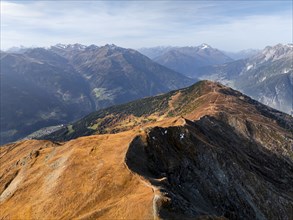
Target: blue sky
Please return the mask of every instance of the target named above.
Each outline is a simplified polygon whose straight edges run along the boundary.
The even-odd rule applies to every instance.
[[[104,45],[110,42],[123,47],[134,48],[158,46],[195,46],[203,43],[207,43],[214,47],[225,50],[232,51],[251,48],[263,48],[268,45],[274,45],[280,43],[292,43],[292,1],[263,1],[153,1],[30,1],[9,1],[1,0],[1,50],[20,45],[29,46],[48,46],[60,43],[68,44],[73,43]]]

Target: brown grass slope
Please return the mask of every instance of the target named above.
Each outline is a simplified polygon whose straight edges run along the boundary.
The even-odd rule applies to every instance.
[[[107,109],[103,112],[94,113],[72,125],[70,129],[59,131],[48,138],[54,141],[30,140],[9,144],[0,148],[0,219],[218,219],[292,219],[293,195],[292,129],[293,125],[291,117],[262,105],[231,89],[215,83],[204,81],[191,87],[166,94]]]

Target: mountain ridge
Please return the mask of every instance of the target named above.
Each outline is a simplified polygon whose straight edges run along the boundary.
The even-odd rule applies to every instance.
[[[184,89],[176,90],[164,94],[142,99],[121,105],[114,106],[92,113],[80,120],[72,124],[72,129],[75,130],[75,126],[86,132],[86,136],[95,132],[102,133],[114,133],[125,130],[132,129],[137,126],[134,122],[141,126],[145,124],[155,124],[165,120],[172,120],[176,121],[183,117],[188,120],[196,120],[207,114],[213,116],[218,114],[227,115],[230,113],[237,114],[230,110],[231,106],[225,102],[230,101],[232,106],[238,110],[237,115],[241,116],[243,120],[247,120],[252,112],[257,112],[264,117],[260,120],[266,122],[266,116],[272,117],[279,126],[289,129],[293,129],[292,124],[293,122],[291,117],[278,111],[257,102],[237,91],[214,82],[204,80]],[[65,134],[69,132],[68,127],[61,129],[59,137],[63,137],[66,141],[79,136],[74,136],[74,132],[70,132],[67,140]],[[130,126],[123,126],[122,130],[116,129],[123,124],[130,124]],[[248,103],[244,108],[242,101]],[[289,120],[289,125],[286,124],[285,120]],[[56,140],[56,138],[52,133],[52,138]],[[240,103],[238,109],[236,103]],[[196,110],[196,114],[192,113]]]
[[[214,48],[204,42],[203,44],[195,47],[192,46],[188,47],[163,47],[145,48],[139,49],[139,51],[152,59],[160,64],[190,77],[195,77],[196,70],[201,67],[212,65],[220,64],[232,61],[232,59],[218,49]]]
[[[0,205],[4,218],[40,218],[44,219],[69,218],[92,219],[102,218],[109,219],[139,219],[143,218],[154,219],[292,219],[291,209],[293,204],[293,178],[292,174],[293,164],[292,142],[293,117],[263,105],[236,91],[217,83],[204,81],[187,88],[109,108],[104,112],[94,113],[82,120],[85,127],[72,126],[62,135],[73,134],[88,126],[96,126],[95,130],[111,128],[102,134],[84,136],[82,132],[62,140],[51,136],[53,141],[31,140],[8,144],[0,148],[0,159],[4,166],[0,171]],[[127,127],[111,132],[120,125]],[[154,119],[151,121],[144,121],[141,119]]]

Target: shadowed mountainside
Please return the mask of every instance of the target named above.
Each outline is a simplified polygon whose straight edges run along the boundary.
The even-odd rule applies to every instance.
[[[44,127],[53,126],[71,122],[95,110],[141,98],[158,94],[191,85],[195,81],[156,63],[134,50],[118,47],[114,45],[106,45],[102,47],[75,44],[73,45],[57,45],[48,49],[40,48],[28,49],[22,53],[11,53],[1,52],[1,70],[0,74],[1,82],[1,144],[17,140]]]
[[[195,81],[156,63],[147,57],[132,49],[122,48],[112,44],[99,47],[92,45],[87,47],[76,44],[63,47],[52,46],[50,50],[67,59],[69,62],[89,84],[91,90],[91,94],[96,105],[96,109],[104,108],[116,104],[120,104],[144,97],[162,93],[172,90],[188,86],[195,82]],[[75,48],[79,46],[79,50]]]
[[[39,48],[28,51],[24,54],[19,54],[1,53],[1,73],[0,71],[1,84],[1,143],[6,143],[10,141],[14,141],[27,135],[38,129],[48,126],[67,123],[93,111],[93,107],[91,99],[89,95],[89,88],[84,80],[65,59],[55,54],[44,49]]]

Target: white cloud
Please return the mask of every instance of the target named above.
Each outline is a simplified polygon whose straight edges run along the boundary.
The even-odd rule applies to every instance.
[[[261,49],[268,45],[274,45],[280,43],[290,43],[292,40],[292,18],[288,15],[273,16],[267,15],[269,16],[252,16],[246,17],[228,22],[228,23],[209,26],[209,29],[203,29],[194,34],[200,39],[205,38],[213,45],[214,44],[223,49],[227,48],[231,50],[234,48],[238,49],[245,48],[257,48]]]
[[[91,1],[87,2],[71,1],[33,1],[27,2],[23,1],[15,2],[1,1],[1,49],[19,45],[32,46],[30,45],[47,46],[58,43],[73,43],[94,44],[101,45],[107,43],[114,43],[121,46],[137,48],[144,46],[169,45],[197,45],[203,42],[209,43],[213,46],[228,50],[235,50],[247,48],[263,47],[270,44],[289,42],[292,38],[292,11],[288,10],[281,14],[273,13],[263,13],[254,15],[248,11],[246,15],[230,14],[240,9],[251,10],[251,4],[243,3],[238,6],[222,5],[210,1],[206,2],[193,1],[179,2],[161,1],[157,2],[135,1],[128,2],[124,1]]]
[[[19,3],[15,3],[11,2],[1,1],[1,15],[3,18],[12,19],[22,19],[37,18],[42,16],[42,12],[41,14],[40,11],[35,11],[31,10],[25,5]]]

